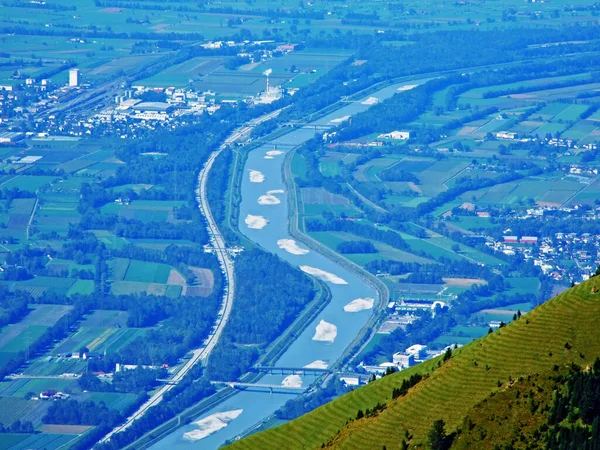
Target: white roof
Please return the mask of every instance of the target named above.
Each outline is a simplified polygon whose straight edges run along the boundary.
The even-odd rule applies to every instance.
[[[427,348],[427,346],[426,345],[416,344],[411,346],[404,351],[407,353],[416,353],[421,351]]]

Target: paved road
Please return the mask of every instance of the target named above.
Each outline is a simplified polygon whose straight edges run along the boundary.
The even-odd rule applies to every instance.
[[[82,374],[75,374],[65,375],[67,374],[51,376],[37,375],[12,374],[7,377],[14,380],[19,379],[26,379],[30,380],[41,379],[60,379],[64,380],[75,379],[81,378]]]
[[[114,434],[124,430],[131,426],[135,420],[140,418],[146,413],[148,409],[160,403],[166,393],[179,383],[194,365],[201,361],[205,361],[216,345],[230,316],[233,304],[235,286],[233,261],[227,252],[224,239],[214,219],[208,202],[206,189],[209,172],[220,153],[230,145],[248,137],[253,127],[278,115],[282,110],[278,110],[253,120],[233,132],[218,149],[212,153],[199,174],[196,192],[196,197],[199,207],[207,222],[207,226],[216,255],[219,260],[225,279],[225,289],[222,304],[217,319],[215,328],[204,347],[194,350],[192,356],[170,380],[169,384],[163,386],[146,402],[131,415],[124,424],[115,428],[99,442],[109,441]]]

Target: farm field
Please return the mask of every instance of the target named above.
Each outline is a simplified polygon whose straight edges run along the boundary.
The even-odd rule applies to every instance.
[[[102,214],[116,214],[124,218],[138,220],[144,222],[159,221],[157,222],[175,221],[174,217],[173,208],[182,206],[185,203],[181,201],[148,201],[138,200],[129,204],[109,203],[101,208]]]
[[[45,356],[41,356],[30,362],[23,372],[27,375],[34,376],[67,376],[67,378],[59,380],[36,380],[25,384],[26,380],[16,381],[26,386],[16,385],[9,385],[2,392],[2,385],[0,385],[0,395],[16,395],[30,390],[31,383],[36,387],[40,388],[55,381],[58,388],[73,386],[73,380],[68,378],[68,374],[80,374],[86,370],[87,362],[79,358],[72,358],[72,354],[79,355],[79,351],[85,347],[90,351],[103,355],[113,354],[137,338],[144,336],[148,329],[127,328],[127,312],[110,310],[96,310],[85,318],[80,324],[76,331],[60,342]],[[112,400],[117,401],[116,396]]]
[[[177,65],[171,66],[149,78],[137,80],[135,83],[140,85],[152,87],[184,87],[197,80],[208,75],[221,67],[224,60],[223,58],[203,57],[196,57]]]
[[[75,380],[71,379],[19,379],[11,381],[5,381],[0,383],[0,396],[8,396],[12,397],[25,398],[29,393],[33,393],[37,395],[44,390],[53,389],[64,392],[67,391],[72,391],[77,388]]]
[[[124,281],[155,283],[166,283],[168,280],[171,268],[164,264],[145,262],[134,260],[130,260],[127,270],[123,278]]]
[[[116,236],[115,234],[109,231],[105,230],[90,230],[97,238],[101,242],[108,248],[115,249],[119,249],[130,243],[129,240],[125,238]]]
[[[482,326],[456,326],[448,334],[443,334],[434,340],[432,344],[436,348],[445,348],[446,346],[458,344],[459,345],[465,345],[469,343],[473,340],[485,336],[488,332],[488,327]]]
[[[322,188],[302,188],[301,193],[303,214],[307,217],[314,216],[321,216],[323,212],[328,211],[337,214],[343,213],[350,217],[355,217],[359,215],[360,210],[350,203],[348,199],[340,195],[331,193]]]
[[[78,352],[84,347],[93,352],[107,355],[115,352],[146,333],[146,329],[128,328],[127,323],[128,313],[124,311],[104,310],[96,310],[82,321],[78,329],[67,338],[58,344],[50,353],[52,357],[46,358],[45,362],[53,374],[64,368],[64,373],[68,373],[70,363],[75,373],[79,373],[77,361],[64,356]]]
[[[494,321],[498,322],[503,321],[507,323],[512,320],[514,315],[519,311],[523,313],[530,311],[533,305],[526,303],[519,303],[497,308],[485,309],[475,313],[472,316],[472,321],[476,323],[488,323]]]
[[[17,397],[12,397],[0,396],[0,423],[8,426],[17,420],[26,421],[31,421],[35,428],[41,424],[41,419],[51,404],[50,402],[27,400]]]
[[[543,178],[533,177],[525,180],[499,184],[489,188],[466,192],[459,197],[465,201],[474,201],[476,205],[487,206],[522,204],[529,202],[534,202],[541,206],[545,205],[559,207],[587,187],[587,183],[572,178],[568,177],[552,178],[554,177]]]
[[[0,443],[0,448],[8,450],[46,449],[47,450],[57,450],[63,447],[78,438],[79,435],[50,433],[40,433],[42,434],[26,435],[10,435],[3,447],[4,443]]]
[[[55,305],[31,305],[31,312],[23,318],[20,322],[3,327],[0,331],[0,364],[3,364],[15,356],[18,352],[27,350],[28,345],[36,341],[49,327],[53,325],[72,308],[71,306]]]
[[[84,393],[78,396],[82,401],[90,400],[97,404],[103,402],[109,408],[119,411],[123,411],[136,400],[137,396],[133,394],[125,394],[109,392],[96,392],[92,393],[88,392],[89,393]]]
[[[66,374],[79,374],[84,372],[87,368],[87,362],[80,359],[59,358],[44,356],[31,361],[24,369],[23,374],[31,376],[58,376]]]
[[[149,295],[164,296],[172,298],[178,298],[182,296],[199,296],[204,297],[211,294],[214,283],[214,278],[210,270],[189,266],[190,271],[194,274],[196,280],[192,285],[188,285],[186,279],[176,270],[165,264],[146,262],[121,258],[115,258],[108,261],[111,275],[111,292],[115,295],[127,295],[145,293]],[[162,245],[158,247],[164,248]]]
[[[49,186],[58,179],[58,177],[50,176],[17,175],[17,176],[11,178],[0,185],[4,189],[12,189],[16,188],[21,190],[25,190],[34,192],[38,190],[44,186]]]
[[[59,295],[66,295],[73,286],[79,281],[85,281],[71,278],[65,278],[41,276],[37,276],[29,280],[10,282],[8,283],[9,289],[29,292],[33,297],[38,297],[46,293],[53,293]]]
[[[345,257],[362,266],[371,261],[378,259],[388,259],[401,262],[417,262],[423,264],[428,264],[435,263],[434,260],[396,249],[388,245],[375,241],[371,241],[379,252],[370,254],[344,254]],[[336,250],[340,243],[353,241],[364,240],[363,238],[349,233],[341,232],[311,232],[309,235],[333,250]]]

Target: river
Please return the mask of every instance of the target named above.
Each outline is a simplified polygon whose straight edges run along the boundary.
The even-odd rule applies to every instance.
[[[298,241],[299,251],[294,247],[289,233],[287,192],[283,177],[283,164],[286,152],[313,137],[315,129],[297,129],[270,142],[250,152],[245,165],[242,186],[239,229],[243,234],[266,250],[275,254],[293,265],[312,272],[316,269],[320,277],[326,278],[332,294],[331,302],[290,346],[277,362],[275,366],[302,367],[311,363],[322,364],[333,363],[353,340],[372,314],[371,308],[350,313],[343,308],[356,299],[373,299],[377,302],[375,290],[352,272],[326,257],[312,250],[304,253],[308,248]],[[216,449],[226,441],[233,439],[273,413],[295,394],[266,393],[242,391],[195,419],[201,423],[193,423],[175,431],[150,448],[157,450],[179,448]],[[344,119],[369,108],[373,103],[370,98],[381,100],[390,97],[401,88],[422,83],[427,80],[415,80],[392,85],[371,94],[355,102],[349,103],[334,112],[315,121],[311,125],[335,127]],[[280,384],[285,377],[278,375],[265,375],[259,383]],[[358,309],[368,307],[369,300],[353,302],[358,308],[347,307],[346,309]],[[314,376],[303,376],[303,385],[313,382]],[[219,430],[209,435],[207,429]],[[218,413],[229,413],[223,416]]]

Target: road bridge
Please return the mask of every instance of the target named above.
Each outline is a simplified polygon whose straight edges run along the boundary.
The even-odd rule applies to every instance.
[[[19,379],[30,380],[40,379],[53,380],[62,380],[77,379],[81,378],[82,374],[73,374],[51,375],[33,375],[17,374],[13,374],[6,377],[15,380]]]
[[[288,122],[281,125],[291,127],[297,129],[305,129],[325,131],[329,130],[334,127],[334,124],[329,125],[325,124],[318,124],[298,123]]]
[[[306,391],[307,387],[297,386],[287,386],[279,384],[252,383],[248,383],[231,381],[211,381],[211,384],[217,385],[224,384],[229,386],[234,389],[253,391],[275,393],[296,393],[300,394]]]
[[[323,368],[318,368],[296,367],[282,367],[260,366],[256,366],[251,370],[258,372],[262,372],[272,374],[279,374],[283,375],[287,374],[318,375],[332,373],[331,369]]]

